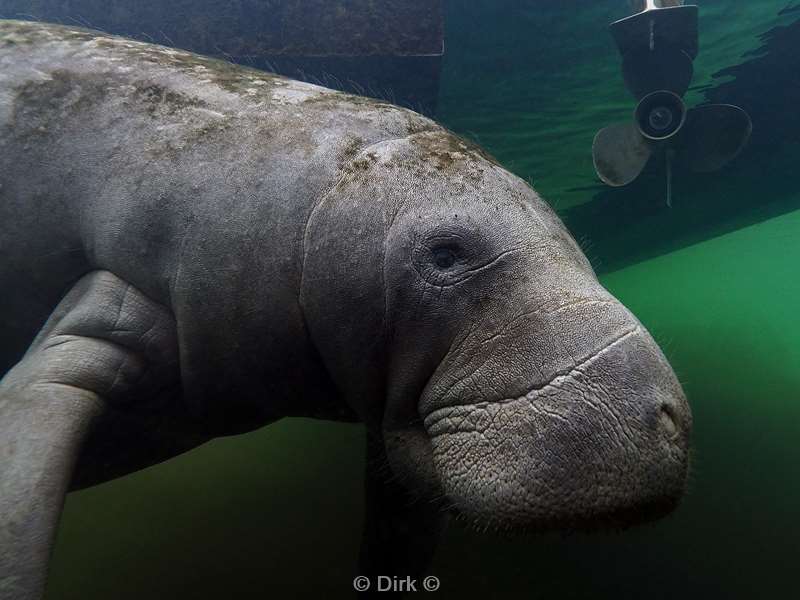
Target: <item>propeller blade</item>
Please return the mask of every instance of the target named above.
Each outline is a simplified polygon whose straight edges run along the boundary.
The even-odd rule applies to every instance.
[[[633,122],[613,124],[599,131],[595,137],[592,148],[594,167],[600,179],[608,185],[617,187],[627,185],[637,178],[647,163],[653,151],[651,145],[639,132]]]
[[[623,56],[622,70],[626,87],[639,101],[649,93],[660,90],[668,90],[682,97],[689,88],[693,75],[693,61],[685,51],[673,46],[657,46],[654,50],[642,49],[634,49]]]
[[[682,154],[690,169],[696,172],[710,172],[720,169],[739,154],[746,144],[752,131],[752,123],[748,114],[742,109],[736,106],[725,104],[710,104],[693,108],[688,111],[686,123],[684,127]]]

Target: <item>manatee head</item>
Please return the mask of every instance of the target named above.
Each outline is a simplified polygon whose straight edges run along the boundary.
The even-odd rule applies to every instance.
[[[634,315],[600,285],[586,257],[554,213],[535,191],[468,143],[438,129],[372,145],[356,156],[334,188],[319,200],[306,227],[301,301],[313,342],[345,401],[375,430],[381,430],[391,470],[411,488],[438,499],[477,526],[510,529],[582,528],[603,525],[622,526],[662,515],[674,507],[683,493],[687,472],[691,414],[680,385],[660,349]]]

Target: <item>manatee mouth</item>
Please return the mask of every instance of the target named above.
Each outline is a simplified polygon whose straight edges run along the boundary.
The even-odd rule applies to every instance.
[[[505,439],[491,439],[495,431],[486,434],[486,423],[502,424],[498,430],[515,425],[506,423],[500,413],[489,414],[477,407],[482,405],[452,407],[450,415],[443,409],[426,419],[425,429],[432,443],[433,457],[447,503],[445,507],[458,520],[477,530],[491,530],[511,533],[584,532],[621,531],[662,518],[676,509],[683,494],[689,461],[689,452],[668,440],[656,455],[616,452],[618,446],[607,447],[593,443],[588,435],[575,435],[570,416],[534,404],[523,396],[519,405],[541,429],[563,427],[569,440],[564,444],[560,436],[543,433],[542,438],[556,440],[550,453],[547,444],[530,443],[513,434]],[[453,466],[453,459],[456,454],[470,471],[468,478],[454,481],[451,475],[453,470],[463,469],[463,465]],[[545,464],[552,456],[568,456],[558,468]],[[491,406],[501,411],[518,403],[514,401]],[[518,439],[512,451],[502,449],[512,437]],[[518,423],[524,419],[511,419]]]

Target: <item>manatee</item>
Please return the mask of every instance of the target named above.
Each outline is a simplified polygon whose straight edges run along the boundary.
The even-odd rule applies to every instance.
[[[685,397],[667,360],[641,323],[599,283],[591,266],[560,220],[532,188],[473,145],[413,111],[168,48],[50,24],[0,21],[0,375],[0,598],[39,598],[65,493],[157,463],[213,438],[254,430],[288,415],[363,422],[367,431],[366,520],[359,572],[406,575],[424,571],[446,514],[454,514],[475,527],[527,531],[626,526],[662,515],[676,507],[686,484],[691,416]]]

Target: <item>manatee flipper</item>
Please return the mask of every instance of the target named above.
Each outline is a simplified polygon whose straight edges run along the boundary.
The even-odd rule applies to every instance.
[[[93,424],[105,411],[107,406],[121,406],[160,387],[177,375],[177,354],[174,320],[168,310],[150,300],[130,285],[108,272],[96,271],[81,278],[59,304],[20,362],[15,365],[0,382],[0,600],[32,600],[42,596],[47,565],[65,495],[83,442]]]
[[[365,485],[365,521],[359,563],[359,575],[369,577],[372,589],[363,595],[374,593],[378,575],[393,576],[403,579],[408,576],[418,580],[426,573],[434,554],[438,541],[446,523],[446,515],[439,506],[407,489],[402,484],[391,472],[386,457],[383,439],[368,432],[367,441]]]

